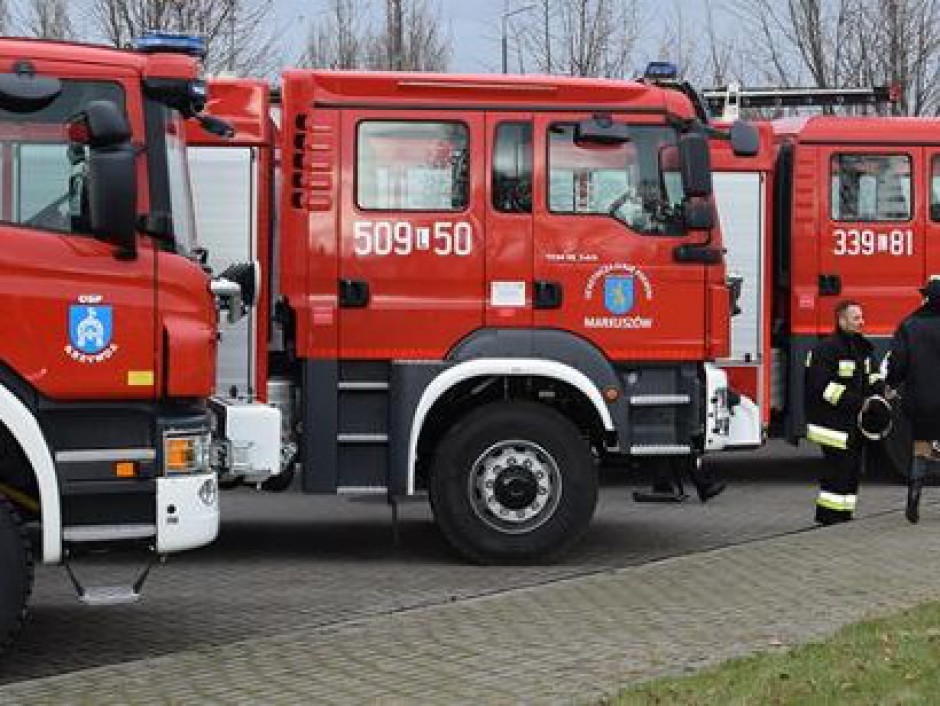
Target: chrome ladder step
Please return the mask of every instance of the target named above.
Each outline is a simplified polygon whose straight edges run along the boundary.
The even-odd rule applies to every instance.
[[[125,525],[87,525],[71,526],[63,528],[63,540],[67,543],[88,543],[118,541],[128,541],[138,539],[147,539],[157,537],[157,528],[155,524],[127,524]]]
[[[678,456],[689,455],[693,452],[691,445],[673,444],[639,444],[630,447],[630,455],[637,456]]]
[[[631,406],[660,406],[683,405],[691,402],[691,397],[687,394],[643,394],[643,395],[631,395],[628,400]]]

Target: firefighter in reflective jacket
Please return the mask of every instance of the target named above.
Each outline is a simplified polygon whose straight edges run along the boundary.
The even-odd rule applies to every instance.
[[[862,334],[864,319],[861,306],[855,301],[842,301],[835,308],[836,328],[833,334],[821,340],[807,356],[805,376],[805,398],[808,440],[820,445],[824,455],[826,467],[820,480],[820,488],[816,503],[816,522],[826,525],[851,519],[857,505],[857,494],[862,467],[865,441],[858,429],[858,416],[867,397],[883,390],[883,382],[873,359],[873,346]]]

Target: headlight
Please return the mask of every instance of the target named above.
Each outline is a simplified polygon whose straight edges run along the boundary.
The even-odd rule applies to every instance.
[[[208,433],[200,433],[196,434],[167,434],[164,439],[164,475],[173,475],[208,471],[209,459],[210,438]]]

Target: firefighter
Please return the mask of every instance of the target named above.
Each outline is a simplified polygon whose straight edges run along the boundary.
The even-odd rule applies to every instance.
[[[886,360],[886,382],[889,388],[897,391],[901,399],[901,408],[910,422],[914,448],[910,468],[906,509],[906,517],[912,523],[918,522],[920,496],[928,466],[934,453],[934,442],[940,440],[940,399],[936,387],[937,377],[940,373],[940,276],[932,276],[920,291],[925,296],[922,305],[901,322],[894,335]]]
[[[808,440],[820,444],[827,465],[821,477],[815,515],[816,522],[825,525],[851,520],[856,507],[858,487],[864,458],[865,440],[858,428],[858,419],[866,400],[871,394],[883,391],[883,384],[873,362],[873,346],[863,335],[864,318],[862,308],[858,302],[847,300],[839,303],[835,309],[835,332],[821,340],[807,356],[805,376],[805,399]]]

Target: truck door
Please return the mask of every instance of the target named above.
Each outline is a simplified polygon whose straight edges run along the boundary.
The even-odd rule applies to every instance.
[[[579,121],[592,119],[592,115],[540,114],[535,118],[535,236],[534,240],[535,326],[570,330],[593,342],[613,360],[662,360],[701,359],[705,350],[705,269],[701,263],[679,263],[674,257],[675,246],[688,242],[680,218],[683,197],[674,130],[649,116],[614,116],[615,121],[629,124],[629,139],[615,145],[577,140]]]
[[[155,390],[154,289],[154,252],[148,241],[142,241],[136,259],[119,259],[114,246],[94,237],[88,230],[82,192],[87,147],[70,143],[66,122],[93,100],[107,100],[119,104],[139,126],[142,122],[139,105],[130,102],[132,84],[117,78],[107,81],[65,77],[61,94],[43,109],[25,113],[0,110],[0,275],[0,319],[4,324],[3,361],[44,395],[54,399],[126,399],[151,397]],[[36,74],[69,77],[69,68],[37,61]],[[142,168],[137,182],[145,184]]]
[[[342,182],[339,249],[340,357],[367,359],[441,359],[462,338],[483,324],[485,193],[484,178],[486,162],[483,114],[429,111],[344,110],[341,117],[343,174],[351,175]]]
[[[940,275],[940,146],[929,146],[925,148],[924,170],[926,174],[925,191],[930,202],[924,219],[925,225],[924,229],[925,237],[924,247],[925,257],[925,268],[924,279],[932,275]],[[919,300],[919,293],[911,292],[911,296],[918,298],[912,300],[912,309],[914,303]]]
[[[923,149],[851,145],[821,147],[819,184],[828,184],[828,198],[818,199],[822,227],[818,236],[819,286],[818,326],[820,331],[832,330],[834,305],[841,299],[858,299],[866,309],[866,331],[873,335],[889,335],[900,318],[910,309],[915,288],[924,280],[925,250],[923,231],[925,199],[917,197],[914,180],[923,159]]]
[[[486,220],[486,291],[487,295],[486,324],[492,327],[528,327],[532,325],[533,218],[532,214],[533,140],[532,115],[523,113],[490,113],[486,115],[488,169],[490,189]]]

